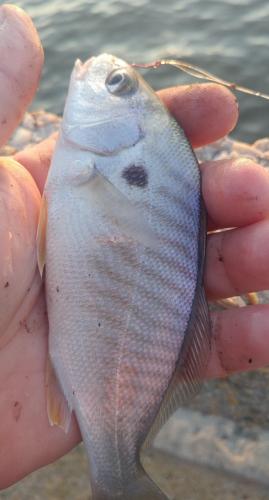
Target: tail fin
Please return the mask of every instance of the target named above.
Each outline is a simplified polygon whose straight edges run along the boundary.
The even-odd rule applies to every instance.
[[[105,489],[100,488],[100,483],[98,486],[93,484],[92,491],[94,500],[168,500],[168,498],[158,487],[150,478],[141,467],[138,474],[136,475],[135,479],[133,478],[124,484],[114,485],[114,488],[109,489]]]
[[[168,500],[168,498],[150,478],[142,468],[141,474],[138,477],[136,481],[128,485],[127,486],[125,495],[123,495],[122,499],[127,500],[125,499],[132,500]]]

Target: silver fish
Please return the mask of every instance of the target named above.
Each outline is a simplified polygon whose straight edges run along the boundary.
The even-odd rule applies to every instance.
[[[94,499],[154,500],[167,498],[151,480],[140,464],[141,449],[149,442],[167,418],[188,396],[196,391],[204,374],[210,352],[210,324],[202,281],[205,249],[206,225],[200,190],[200,176],[197,161],[183,132],[153,91],[133,68],[125,62],[110,55],[103,54],[84,63],[77,61],[72,74],[59,137],[45,188],[38,232],[38,258],[40,270],[46,265],[46,291],[49,325],[48,408],[50,422],[68,429],[71,411],[75,412],[89,459],[91,484]]]

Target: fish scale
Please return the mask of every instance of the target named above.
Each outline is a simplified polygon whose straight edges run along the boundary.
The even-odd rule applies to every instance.
[[[48,410],[50,422],[68,429],[69,413],[75,411],[89,460],[93,499],[157,500],[167,498],[145,473],[140,463],[140,453],[144,444],[160,427],[164,421],[188,395],[193,393],[204,373],[210,351],[210,328],[202,284],[205,232],[200,190],[200,176],[197,162],[183,133],[153,92],[136,72],[125,62],[108,55],[102,55],[83,64],[77,61],[72,75],[62,125],[45,188],[44,200],[47,206],[46,249],[46,288],[49,323],[49,357]],[[54,371],[60,387],[55,387]]]

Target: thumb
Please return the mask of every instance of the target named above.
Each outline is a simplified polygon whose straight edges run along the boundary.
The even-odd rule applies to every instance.
[[[36,91],[39,81],[44,58],[43,51],[39,37],[35,28],[29,16],[19,8],[9,4],[5,4],[0,7],[0,147],[6,142],[20,121],[27,107],[32,100]]]

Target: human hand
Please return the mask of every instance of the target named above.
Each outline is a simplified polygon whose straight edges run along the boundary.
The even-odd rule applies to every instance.
[[[40,193],[35,181],[28,171],[13,160],[2,158],[0,162],[0,213],[1,217],[0,236],[0,413],[1,417],[0,434],[0,488],[6,487],[31,471],[55,459],[76,444],[80,438],[74,419],[71,432],[66,436],[58,429],[49,426],[46,413],[45,390],[45,367],[47,355],[47,336],[48,330],[44,295],[40,278],[36,265],[36,233],[41,197]],[[38,84],[43,62],[43,52],[39,38],[30,19],[20,10],[10,6],[1,6],[0,14],[0,146],[4,144],[21,119],[26,108],[33,98]],[[37,153],[40,161],[40,172],[44,165],[42,154]],[[29,162],[33,159],[35,154],[28,153]],[[52,150],[47,146],[46,154]]]
[[[36,267],[35,238],[40,199],[55,141],[55,136],[34,147],[18,153],[15,158],[21,165],[2,159],[0,165],[0,204],[1,216],[0,239],[0,391],[0,487],[4,488],[33,470],[56,459],[73,447],[81,438],[74,418],[68,435],[60,429],[49,426],[46,412],[45,375],[48,329],[44,294]],[[202,164],[202,189],[209,216],[209,228],[237,227],[232,232],[211,234],[208,241],[205,283],[208,297],[212,300],[250,291],[269,288],[269,272],[267,268],[267,248],[269,244],[269,174],[263,169],[247,160],[225,161]],[[36,32],[27,17],[9,7],[1,7],[0,14],[6,23],[5,29],[0,30],[0,123],[0,144],[4,143],[17,124],[36,89],[43,60],[43,54]],[[269,362],[267,324],[269,320],[269,306],[263,305],[212,313],[213,337],[212,354],[207,373],[208,377],[224,376],[233,372],[261,366]],[[184,129],[193,146],[201,146],[218,139],[231,131],[237,120],[237,107],[234,96],[226,89],[212,84],[202,84],[163,90],[159,94]],[[20,30],[20,43],[13,47]],[[31,73],[27,68],[34,62]],[[21,64],[13,64],[16,57]]]

